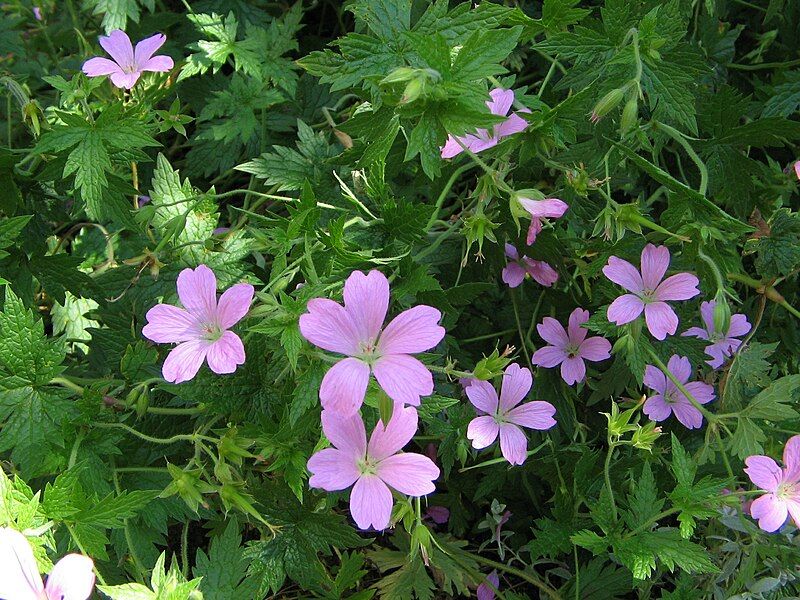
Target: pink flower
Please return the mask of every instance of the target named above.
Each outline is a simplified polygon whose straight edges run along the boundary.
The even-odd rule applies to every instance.
[[[441,149],[441,158],[452,158],[463,152],[462,144],[472,152],[477,153],[497,145],[501,139],[522,131],[526,129],[528,123],[514,112],[502,123],[495,125],[491,134],[485,129],[478,129],[475,134],[470,134],[460,137],[449,136],[445,144]],[[492,114],[504,117],[508,115],[514,100],[514,91],[495,88],[490,92],[491,100],[486,103]],[[524,109],[519,112],[530,113],[529,109]]]
[[[618,325],[626,324],[636,319],[644,310],[646,323],[651,334],[658,340],[664,340],[667,335],[674,335],[678,325],[678,317],[666,301],[687,300],[699,294],[697,277],[689,273],[680,273],[669,277],[662,281],[670,262],[670,253],[666,247],[648,244],[641,253],[641,273],[630,263],[615,256],[610,257],[607,265],[603,267],[603,272],[611,281],[620,285],[631,293],[622,295],[612,302],[607,311],[608,320]]]
[[[527,275],[543,286],[550,287],[558,280],[558,273],[547,263],[543,261],[538,261],[525,256],[521,258],[517,250],[513,245],[505,243],[505,254],[510,260],[502,272],[502,280],[512,288],[518,287],[524,280]]]
[[[344,415],[352,414],[358,411],[363,401],[371,371],[387,395],[396,402],[417,406],[421,397],[433,393],[433,379],[429,370],[411,354],[425,351],[437,345],[444,338],[445,330],[437,324],[442,314],[431,306],[419,305],[400,313],[382,330],[389,303],[389,282],[383,274],[373,269],[367,275],[355,270],[344,284],[344,307],[330,299],[319,298],[308,301],[308,312],[300,317],[299,326],[304,337],[320,348],[349,356],[338,362],[325,374],[319,392],[323,408],[330,408]]]
[[[558,218],[562,216],[569,207],[566,203],[559,199],[552,198],[550,199],[536,200],[522,197],[518,197],[519,204],[531,215],[531,221],[527,235],[526,243],[529,245],[533,244],[538,234],[542,229],[542,218]]]
[[[326,437],[334,447],[324,449],[311,456],[306,467],[313,474],[309,481],[310,486],[331,492],[343,490],[353,486],[350,498],[350,512],[359,528],[383,530],[389,525],[393,501],[390,487],[401,493],[416,497],[427,495],[436,490],[433,481],[439,477],[440,471],[429,458],[420,454],[399,452],[411,439],[417,430],[418,418],[415,408],[395,404],[393,416],[386,427],[380,420],[372,432],[368,445],[363,422],[358,414],[343,416],[325,409],[322,413],[322,427]]]
[[[770,533],[776,531],[784,524],[789,514],[797,527],[800,528],[800,435],[795,435],[788,440],[785,446],[783,456],[784,469],[780,468],[772,458],[761,455],[750,456],[744,461],[747,466],[745,471],[752,482],[767,493],[752,502],[750,513],[753,518],[758,520],[759,528]]]
[[[152,56],[166,42],[166,36],[158,33],[137,43],[135,50],[129,37],[124,31],[114,30],[107,36],[99,36],[99,42],[103,49],[111,56],[113,60],[101,57],[92,58],[85,62],[82,69],[87,76],[93,77],[110,75],[112,83],[119,88],[131,89],[136,83],[143,72],[168,72],[175,66],[171,57],[164,55]]]
[[[800,181],[800,160],[799,160],[794,163],[794,169],[797,177]]]
[[[497,571],[493,570],[486,578],[486,580],[477,587],[476,594],[477,600],[495,600],[495,593],[499,588],[499,577]]]
[[[440,525],[445,523],[449,520],[450,514],[449,509],[443,506],[433,505],[427,508],[425,515],[425,518],[428,518],[436,524]]]
[[[0,598],[11,600],[87,600],[91,594],[95,583],[94,565],[91,559],[83,555],[71,554],[64,556],[54,567],[49,575],[45,586],[39,573],[37,564],[30,546],[25,536],[16,530],[0,526]]]
[[[701,315],[706,329],[698,327],[693,327],[684,332],[681,336],[692,336],[712,342],[705,350],[706,354],[713,358],[706,363],[715,369],[721,367],[725,360],[737,351],[741,344],[741,340],[735,338],[738,336],[742,336],[750,332],[751,326],[744,314],[735,314],[731,316],[729,328],[726,332],[715,331],[714,322],[714,312],[716,305],[716,301],[706,301],[701,304]]]
[[[210,369],[217,374],[233,373],[245,360],[245,351],[241,339],[229,329],[243,318],[248,311],[254,294],[253,286],[245,283],[234,285],[222,294],[217,302],[216,278],[212,270],[203,264],[194,269],[189,268],[182,270],[177,279],[177,292],[184,309],[166,304],[157,304],[146,313],[147,322],[142,331],[144,336],[156,343],[179,343],[166,358],[162,370],[164,379],[173,383],[179,383],[193,379],[206,358]]]
[[[533,401],[518,405],[526,397],[532,386],[532,376],[529,369],[520,367],[515,363],[511,363],[505,370],[499,399],[495,389],[488,381],[476,380],[465,390],[469,399],[481,415],[472,420],[468,426],[467,435],[475,449],[483,449],[494,443],[499,434],[501,451],[506,460],[513,465],[523,464],[527,456],[527,439],[521,427],[543,430],[553,427],[557,422],[552,418],[556,411],[554,405],[544,401]]]
[[[585,379],[586,371],[584,360],[595,362],[610,358],[611,343],[601,337],[586,337],[588,332],[582,325],[587,322],[590,316],[589,312],[577,307],[570,315],[567,331],[555,318],[545,317],[542,323],[537,326],[537,330],[542,338],[550,344],[539,349],[534,353],[531,359],[533,364],[547,368],[552,368],[561,364],[561,376],[568,385],[572,385]]]
[[[703,419],[702,413],[690,401],[661,370],[652,365],[647,365],[645,369],[644,380],[645,385],[658,393],[649,397],[644,404],[643,411],[650,419],[657,422],[665,420],[673,413],[676,417],[685,427],[692,429],[701,427]],[[716,397],[713,387],[706,383],[698,381],[689,382],[692,372],[691,364],[687,358],[673,355],[668,362],[667,368],[692,396],[701,404],[709,403]]]

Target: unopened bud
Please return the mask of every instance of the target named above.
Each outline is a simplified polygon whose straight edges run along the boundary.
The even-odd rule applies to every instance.
[[[395,69],[380,81],[384,84],[404,82],[414,79],[417,75],[418,70],[410,67],[400,67]]]
[[[407,104],[413,102],[420,97],[424,89],[425,84],[425,80],[421,78],[415,78],[408,82],[403,93],[403,95],[400,101],[401,104]]]
[[[714,330],[715,332],[723,335],[727,333],[730,327],[731,315],[731,310],[724,293],[721,289],[716,295],[714,301],[713,320]]]
[[[634,96],[627,101],[623,109],[620,125],[621,133],[624,135],[633,129],[637,123],[638,115],[638,99]]]
[[[624,99],[624,90],[621,88],[615,88],[606,94],[595,106],[592,111],[590,119],[593,123],[597,123],[600,119],[606,115],[618,105]]]

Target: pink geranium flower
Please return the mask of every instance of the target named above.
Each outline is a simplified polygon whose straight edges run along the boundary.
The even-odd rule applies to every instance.
[[[85,62],[82,69],[87,76],[93,77],[110,75],[112,83],[119,88],[131,89],[136,83],[143,72],[168,72],[175,66],[171,57],[164,55],[153,55],[166,42],[166,36],[158,33],[137,43],[134,50],[129,36],[123,31],[114,29],[108,36],[99,36],[99,42],[103,49],[111,56],[113,60],[102,57],[95,57]]]
[[[493,570],[486,578],[486,580],[479,585],[476,591],[477,600],[495,600],[495,593],[499,588],[499,577],[497,571]]]
[[[559,199],[554,198],[538,200],[520,197],[518,199],[520,205],[531,215],[531,221],[527,235],[526,242],[529,245],[533,244],[538,234],[542,229],[542,220],[545,218],[558,218],[562,216],[569,207],[566,203]]]
[[[799,160],[794,163],[794,169],[797,177],[800,181],[800,160]]]
[[[513,112],[505,121],[494,126],[491,134],[485,129],[478,129],[475,134],[471,134],[461,137],[449,136],[445,144],[441,149],[441,158],[451,158],[463,152],[462,144],[471,151],[477,153],[497,145],[501,139],[522,131],[527,127],[527,122],[517,114]],[[492,114],[504,117],[508,115],[514,100],[514,91],[495,88],[490,92],[491,100],[486,103]],[[519,112],[530,113],[529,109],[524,109]]]
[[[521,427],[542,430],[552,428],[557,422],[552,418],[556,411],[554,405],[544,401],[534,401],[520,404],[532,387],[532,376],[529,369],[520,367],[516,363],[512,363],[505,369],[499,398],[495,389],[489,382],[475,379],[466,389],[467,396],[481,415],[472,420],[468,426],[467,435],[475,449],[483,449],[494,443],[499,434],[501,451],[506,460],[513,465],[523,464],[527,456],[527,439]]]
[[[94,565],[91,559],[83,555],[71,554],[64,556],[54,567],[48,576],[46,586],[42,581],[34,555],[29,543],[23,534],[11,528],[0,527],[0,598],[11,600],[87,600],[91,594],[95,583]]]
[[[398,453],[411,439],[417,430],[418,418],[416,410],[411,407],[404,407],[397,403],[387,426],[379,420],[367,444],[364,423],[358,414],[344,416],[325,409],[322,414],[322,426],[324,434],[334,447],[324,449],[312,455],[306,467],[312,474],[308,485],[331,492],[343,490],[353,486],[350,498],[350,512],[359,528],[364,529],[371,527],[381,531],[389,526],[393,501],[390,487],[403,494],[418,497],[432,493],[435,489],[433,482],[441,473],[431,459],[418,453]]]
[[[672,414],[687,428],[692,429],[701,427],[703,420],[702,414],[662,371],[653,365],[646,365],[643,383],[657,393],[647,398],[642,411],[652,420],[657,422],[665,420]],[[699,404],[707,404],[715,398],[715,393],[713,387],[706,383],[698,381],[689,382],[692,372],[691,364],[687,358],[673,355],[668,362],[667,368]]]
[[[512,244],[506,243],[505,248],[506,257],[510,259],[506,266],[502,272],[502,280],[512,288],[518,287],[524,280],[527,275],[543,286],[550,287],[558,280],[558,274],[547,262],[534,260],[526,256],[520,257],[518,250]]]
[[[758,521],[759,526],[763,531],[772,532],[779,530],[789,515],[796,526],[800,529],[800,435],[795,435],[788,440],[784,448],[783,459],[784,466],[782,470],[771,457],[760,455],[749,456],[745,461],[747,467],[745,471],[752,482],[767,493],[752,502],[750,509],[751,516]]]
[[[603,267],[603,272],[611,281],[620,285],[631,293],[620,296],[608,307],[607,316],[610,321],[618,325],[626,324],[636,319],[644,310],[646,323],[650,333],[659,341],[675,333],[678,325],[678,317],[666,301],[687,300],[699,294],[697,277],[689,273],[680,273],[663,279],[670,262],[670,253],[666,247],[648,244],[641,253],[641,273],[629,262],[614,256],[610,257],[607,265]]]
[[[411,354],[425,351],[437,345],[444,337],[445,331],[438,323],[442,315],[437,309],[424,305],[416,306],[401,313],[382,329],[389,303],[389,282],[383,274],[373,269],[367,275],[355,270],[344,284],[344,307],[330,299],[319,298],[308,301],[308,312],[300,317],[299,324],[302,335],[312,343],[326,350],[343,354],[348,357],[336,363],[324,376],[319,393],[323,408],[330,408],[344,415],[356,413],[363,402],[371,371],[387,395],[396,402],[417,406],[421,397],[433,393],[433,379],[429,370]]]
[[[561,376],[568,385],[572,385],[585,379],[586,369],[584,361],[596,362],[610,358],[611,343],[601,337],[587,337],[588,330],[581,326],[589,320],[589,312],[577,307],[570,315],[567,331],[555,318],[545,317],[542,323],[537,326],[537,330],[542,338],[550,344],[538,349],[531,358],[533,364],[546,368],[551,368],[561,364]]]
[[[716,331],[714,323],[714,312],[716,305],[716,301],[706,301],[701,304],[701,316],[706,328],[693,327],[684,332],[681,336],[692,336],[712,342],[705,349],[706,354],[713,358],[706,363],[715,369],[721,367],[725,360],[737,351],[742,342],[735,337],[746,335],[752,327],[744,314],[735,314],[731,316],[729,328],[726,332]]]
[[[217,301],[216,278],[212,270],[203,264],[193,270],[189,268],[182,270],[177,279],[177,292],[184,309],[166,304],[157,304],[146,313],[147,322],[142,331],[144,336],[156,343],[179,343],[166,358],[162,370],[164,379],[175,384],[190,380],[194,377],[206,359],[212,371],[218,374],[233,373],[245,360],[245,351],[241,339],[229,329],[243,318],[248,311],[254,294],[254,286],[244,283],[235,285],[225,291]]]

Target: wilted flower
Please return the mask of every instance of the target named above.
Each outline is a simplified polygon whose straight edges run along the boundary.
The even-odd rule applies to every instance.
[[[668,418],[673,413],[680,422],[689,429],[699,428],[702,424],[703,418],[702,414],[665,374],[659,369],[651,364],[645,367],[644,384],[658,393],[647,398],[642,410],[652,421],[662,421]],[[716,397],[713,387],[706,383],[698,381],[689,382],[692,373],[692,369],[688,358],[673,355],[668,362],[667,368],[699,404],[705,404],[710,402]]]
[[[644,311],[647,328],[656,339],[661,340],[675,333],[678,325],[678,317],[666,301],[687,300],[699,294],[697,277],[689,273],[680,273],[663,279],[670,262],[670,253],[666,247],[647,244],[641,255],[641,273],[631,263],[612,255],[603,270],[607,278],[633,293],[622,295],[613,301],[607,311],[608,320],[620,326],[633,321]]]
[[[520,257],[518,250],[512,245],[506,242],[505,247],[506,257],[510,259],[506,266],[502,272],[502,280],[512,288],[518,287],[524,280],[527,275],[543,286],[550,287],[558,280],[558,274],[547,262],[534,260],[526,256]]]
[[[750,515],[758,521],[759,526],[763,531],[772,532],[779,530],[789,515],[797,527],[800,528],[800,435],[795,435],[788,440],[784,448],[783,459],[784,466],[782,470],[772,458],[761,455],[750,456],[745,461],[745,471],[752,482],[767,493],[753,501],[750,507]]]
[[[339,491],[353,486],[350,498],[350,512],[360,529],[374,528],[382,531],[389,525],[393,501],[390,487],[401,493],[416,497],[427,495],[436,490],[433,481],[439,477],[440,471],[429,458],[420,454],[399,452],[411,439],[417,430],[418,420],[416,409],[397,403],[388,425],[379,420],[367,444],[365,425],[358,414],[344,416],[325,409],[322,414],[322,426],[324,434],[334,447],[323,449],[310,457],[307,467],[312,474],[308,485],[328,491]]]
[[[194,270],[187,268],[180,273],[177,280],[177,292],[184,309],[166,304],[156,305],[146,313],[147,322],[142,331],[144,336],[156,343],[179,343],[166,358],[162,370],[164,379],[173,383],[180,383],[192,379],[206,359],[211,370],[218,374],[233,373],[245,360],[245,351],[241,339],[229,329],[242,319],[248,311],[254,294],[253,286],[245,283],[234,285],[222,294],[217,302],[216,277],[209,267],[201,265]]]
[[[319,392],[323,408],[330,408],[346,416],[358,411],[363,401],[371,371],[387,395],[394,401],[416,406],[420,404],[420,397],[433,393],[433,380],[430,371],[411,354],[425,351],[437,345],[445,335],[445,330],[437,324],[442,315],[437,309],[424,305],[416,306],[401,313],[383,328],[389,302],[389,282],[383,274],[374,269],[366,275],[355,270],[344,283],[344,306],[324,297],[308,301],[308,312],[299,318],[300,331],[310,342],[326,350],[343,354],[348,357],[333,365],[324,376]]]
[[[725,360],[737,351],[742,342],[735,337],[746,335],[752,327],[744,314],[731,314],[729,328],[723,332],[716,329],[714,319],[715,301],[706,301],[701,304],[701,316],[706,328],[693,327],[684,332],[681,336],[692,336],[712,342],[704,351],[713,359],[706,362],[715,369],[721,367]]]
[[[11,528],[0,527],[0,598],[11,600],[87,600],[91,594],[95,583],[94,565],[92,560],[86,556],[75,554],[68,554],[58,561],[48,576],[46,586],[42,581],[34,555],[29,543],[23,534]]]
[[[553,427],[557,422],[552,418],[556,411],[554,405],[544,401],[534,401],[520,404],[532,387],[532,376],[530,370],[514,363],[508,366],[503,376],[500,397],[489,381],[475,380],[466,389],[467,396],[481,415],[472,420],[468,426],[467,435],[475,449],[485,448],[494,443],[499,434],[501,451],[506,460],[513,465],[523,464],[527,456],[527,439],[521,427],[543,430]]]
[[[542,229],[542,219],[547,218],[558,218],[562,216],[569,207],[566,203],[559,199],[554,198],[537,200],[523,197],[517,197],[519,204],[530,214],[531,220],[527,235],[526,242],[529,245],[533,244],[538,234]]]
[[[456,137],[450,135],[441,150],[441,158],[451,158],[463,152],[463,145],[472,152],[477,153],[497,145],[501,139],[522,131],[527,127],[527,122],[514,112],[502,123],[495,125],[491,134],[485,129],[478,129],[475,134]],[[514,100],[514,91],[495,88],[490,92],[491,100],[486,103],[492,114],[504,117],[508,115]],[[530,112],[527,108],[519,112]]]
[[[87,76],[93,77],[110,75],[112,83],[119,88],[131,89],[136,83],[143,72],[168,72],[174,67],[174,61],[167,55],[153,55],[166,42],[166,36],[158,33],[137,43],[134,50],[129,36],[123,31],[114,29],[108,36],[99,36],[99,42],[102,48],[111,56],[113,60],[102,57],[95,57],[85,62],[82,69]]]
[[[540,336],[551,345],[537,349],[531,359],[532,363],[542,367],[551,368],[561,364],[561,376],[568,385],[572,385],[585,379],[586,371],[584,360],[595,362],[604,360],[610,357],[611,344],[604,338],[598,336],[586,338],[588,330],[581,326],[589,320],[589,312],[577,307],[570,315],[567,331],[555,318],[545,317],[542,323],[536,326]]]

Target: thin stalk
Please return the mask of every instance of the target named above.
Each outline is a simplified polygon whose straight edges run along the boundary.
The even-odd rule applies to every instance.
[[[89,556],[85,549],[81,543],[75,531],[69,522],[63,521],[63,523],[66,527],[72,539],[80,551],[84,556]],[[104,587],[106,584],[104,578],[95,565],[94,570],[98,580]]]
[[[198,434],[178,434],[168,438],[156,438],[140,432],[127,425],[120,423],[94,423],[93,426],[99,428],[113,429],[114,428],[122,429],[143,440],[153,443],[164,445],[168,445],[182,441],[195,442],[199,440],[204,440],[216,444],[219,440]]]
[[[503,563],[486,558],[478,554],[464,553],[477,562],[489,567],[503,571],[507,573],[523,579],[543,592],[551,598],[555,600],[561,600],[561,595],[547,584],[529,573],[509,566]]]
[[[605,461],[604,470],[604,478],[611,506],[613,519],[616,523],[618,519],[618,513],[615,501],[613,489],[610,478],[610,468],[613,452],[616,444],[609,439],[608,441],[609,446]]]
[[[701,180],[698,190],[701,195],[705,196],[708,184],[708,171],[705,164],[696,153],[689,143],[685,136],[680,132],[672,127],[661,122],[654,122],[654,126],[663,131],[670,137],[681,145],[697,167],[700,173]]]
[[[143,580],[146,573],[146,570],[135,549],[129,527],[129,521],[126,517],[123,521],[124,534],[126,542],[132,560],[139,574],[139,578]],[[112,479],[115,490],[118,496],[122,494],[116,470],[112,471],[112,472]],[[115,467],[113,458],[111,461],[112,470]]]
[[[445,199],[458,177],[464,172],[471,168],[472,164],[466,164],[457,168],[451,175],[438,197],[435,206],[435,210],[426,225],[426,232],[434,225],[437,220]]]
[[[510,292],[515,319],[522,349],[529,367],[532,366],[530,355],[527,348],[527,344],[525,334],[522,327],[519,311],[518,303],[515,289],[511,287]]]

